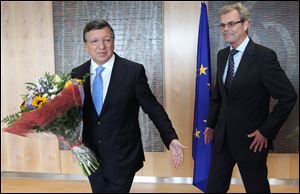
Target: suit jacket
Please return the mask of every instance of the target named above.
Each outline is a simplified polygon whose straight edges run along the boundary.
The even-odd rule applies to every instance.
[[[144,67],[140,64],[122,58],[115,54],[115,60],[107,93],[100,116],[98,116],[94,107],[91,92],[89,77],[84,84],[85,97],[83,107],[83,142],[94,151],[96,155],[101,161],[101,169],[104,175],[113,177],[120,176],[131,176],[143,166],[144,156],[141,137],[141,133],[138,120],[139,108],[141,106],[144,112],[147,113],[159,131],[163,141],[167,148],[172,140],[178,138],[169,118],[163,108],[158,102],[152,93],[148,85]],[[72,77],[82,79],[84,75],[90,73],[90,69],[91,61],[89,60],[80,66],[72,70]]]
[[[277,58],[276,53],[272,50],[255,43],[250,39],[241,59],[240,63],[232,83],[231,89],[228,95],[225,90],[222,78],[229,53],[230,47],[220,50],[217,56],[217,69],[216,84],[212,94],[207,122],[207,126],[214,129],[214,144],[219,152],[222,148],[226,135],[231,135],[229,144],[235,144],[238,151],[244,148],[249,149],[252,140],[246,136],[259,128],[260,133],[269,140],[269,148],[273,149],[272,142],[281,127],[291,111],[297,100],[297,95],[292,85],[284,72],[281,68]],[[278,99],[278,103],[273,108],[269,114],[269,105],[271,96],[276,99]]]

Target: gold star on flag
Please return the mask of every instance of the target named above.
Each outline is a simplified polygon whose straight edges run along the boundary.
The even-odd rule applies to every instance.
[[[200,138],[200,131],[198,131],[197,128],[194,135],[198,138]]]
[[[200,75],[203,74],[207,75],[206,74],[207,67],[205,68],[201,63],[200,71]]]

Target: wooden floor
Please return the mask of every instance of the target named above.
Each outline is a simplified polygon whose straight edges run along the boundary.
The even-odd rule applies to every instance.
[[[91,191],[89,183],[86,181],[71,181],[51,180],[29,179],[2,178],[1,178],[1,193],[90,193]],[[131,189],[131,193],[197,193],[202,192],[195,187],[191,185],[185,184],[158,184],[134,183]],[[299,186],[283,185],[279,185],[277,186],[271,186],[271,193],[299,193]],[[232,193],[244,193],[245,191],[242,185],[231,185],[229,192]]]

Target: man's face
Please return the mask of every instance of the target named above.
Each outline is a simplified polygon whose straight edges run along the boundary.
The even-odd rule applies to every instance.
[[[85,40],[86,40],[85,44],[85,48],[90,55],[93,60],[99,65],[101,65],[105,63],[112,57],[114,50],[114,38],[111,30],[107,27],[104,28],[90,31],[85,34]]]
[[[220,21],[221,25],[220,29],[224,37],[224,40],[232,45],[237,46],[242,43],[243,39],[244,40],[247,35],[246,31],[249,27],[249,22],[247,21],[240,22],[241,20],[238,11],[234,10],[220,16]]]

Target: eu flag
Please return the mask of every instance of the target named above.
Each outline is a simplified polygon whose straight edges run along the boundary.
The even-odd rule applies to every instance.
[[[204,137],[203,133],[206,127],[206,120],[208,113],[209,108],[210,92],[210,56],[209,33],[208,20],[207,11],[207,7],[205,3],[201,3],[201,12],[199,29],[198,40],[197,60],[196,79],[195,105],[194,112],[193,137],[192,155],[194,162],[194,168],[193,185],[205,192],[208,175],[209,171],[211,156],[211,143],[204,145]]]

